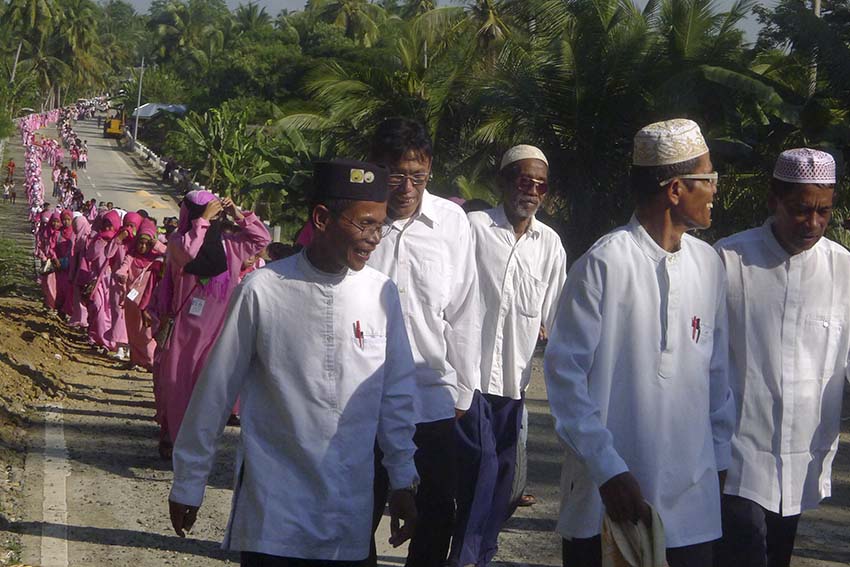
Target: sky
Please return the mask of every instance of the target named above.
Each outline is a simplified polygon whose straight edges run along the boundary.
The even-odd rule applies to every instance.
[[[257,0],[258,4],[265,7],[270,15],[275,16],[283,9],[296,10],[305,8],[306,0]],[[750,41],[754,40],[758,31],[758,25],[753,17],[742,24]],[[151,0],[129,0],[139,12],[144,13],[150,8]],[[732,4],[735,0],[716,0],[718,7],[722,9],[726,8]],[[241,3],[247,3],[248,0],[226,0],[227,4],[233,9]],[[771,5],[775,3],[775,0],[767,0],[758,3],[765,5]],[[647,0],[637,0],[638,5],[644,5]],[[445,0],[439,3],[450,3]]]

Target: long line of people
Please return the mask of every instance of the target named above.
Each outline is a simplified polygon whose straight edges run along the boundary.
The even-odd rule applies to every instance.
[[[25,176],[35,239],[35,255],[41,261],[40,280],[46,305],[66,320],[69,325],[85,329],[90,345],[102,353],[129,361],[129,365],[153,372],[157,411],[156,417],[161,427],[160,455],[170,460],[172,446],[195,383],[221,325],[231,293],[244,276],[265,264],[260,255],[271,240],[266,226],[254,213],[240,210],[230,199],[219,199],[208,191],[192,191],[183,199],[179,219],[164,219],[162,232],[145,210],[126,212],[111,205],[96,207],[94,199],[86,203],[73,182],[73,171],[62,164],[61,144],[36,132],[57,120],[63,141],[72,147],[78,139],[73,129],[73,120],[90,116],[91,103],[28,117],[19,123],[26,150]],[[54,165],[55,196],[61,201],[54,209],[43,199],[42,162]],[[73,192],[76,197],[69,202],[65,197]]]

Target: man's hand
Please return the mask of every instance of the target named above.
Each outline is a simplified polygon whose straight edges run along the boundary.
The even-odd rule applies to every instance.
[[[141,310],[141,316],[144,327],[149,328],[152,326],[153,320],[152,322],[152,317],[148,312],[143,310],[142,312]]]
[[[539,327],[538,340],[539,342],[543,342],[548,341],[548,333],[544,325],[541,324],[540,329]]]
[[[171,521],[173,527],[178,536],[183,537],[192,529],[197,517],[198,507],[181,504],[173,501],[169,499],[169,509]]]
[[[612,521],[620,523],[628,521],[636,525],[641,518],[647,525],[651,525],[651,512],[642,495],[639,484],[633,475],[628,471],[612,477],[599,488],[600,493],[608,515]]]
[[[726,480],[727,476],[727,470],[722,470],[724,471],[718,471],[719,485],[721,497],[723,494]]]
[[[222,203],[219,199],[215,199],[207,204],[201,217],[208,221],[216,217],[222,210]]]
[[[413,492],[409,490],[396,490],[391,493],[389,501],[389,509],[391,517],[391,535],[388,542],[394,547],[398,547],[411,538],[415,530],[417,519],[417,511]],[[405,522],[402,526],[400,521]]]
[[[230,198],[225,198],[221,201],[224,210],[226,214],[235,220],[241,220],[244,218],[238,207],[235,204]]]
[[[116,237],[118,241],[122,241],[126,239],[130,234],[128,228],[122,228]]]
[[[456,420],[458,420],[462,418],[467,412],[467,410],[461,410],[456,408],[455,411]]]

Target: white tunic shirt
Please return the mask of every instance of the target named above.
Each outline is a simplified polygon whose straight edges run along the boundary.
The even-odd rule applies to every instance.
[[[482,309],[484,317],[482,333],[481,392],[519,400],[531,377],[531,363],[541,324],[549,331],[553,326],[559,298],[566,279],[566,254],[560,239],[554,230],[532,217],[528,230],[518,240],[505,212],[502,206],[486,211],[469,213],[469,219],[475,244]]]
[[[629,470],[635,476],[647,501],[658,511],[664,523],[667,547],[679,547],[718,539],[721,534],[718,471],[728,468],[735,407],[727,381],[727,343],[724,269],[710,245],[684,234],[679,252],[668,253],[656,244],[634,216],[629,224],[601,238],[570,270],[545,356],[545,374],[556,431],[567,446],[561,486],[562,504],[558,530],[565,538],[588,538],[600,533],[604,508],[597,488],[616,475]]]
[[[413,398],[414,366],[395,286],[387,277],[370,268],[333,275],[316,270],[303,253],[271,264],[247,276],[234,294],[223,330],[198,381],[174,448],[174,483],[170,498],[186,505],[200,505],[214,458],[216,443],[238,395],[241,402],[241,436],[231,516],[224,548],[298,558],[330,560],[364,560],[370,551],[375,438],[379,441],[392,488],[408,487],[418,479],[413,459],[415,422]],[[354,334],[359,322],[362,340]]]
[[[469,409],[474,391],[479,388],[480,378],[479,368],[481,323],[476,267],[470,227],[464,211],[452,202],[432,195],[425,190],[419,212],[407,219],[391,221],[392,229],[372,254],[368,264],[389,276],[397,284],[417,371],[417,411],[419,424],[455,417],[455,409]]]
[[[850,252],[824,237],[809,251],[790,256],[773,236],[770,219],[765,225],[719,241],[716,247],[726,266],[729,284],[727,297],[730,325],[730,377],[738,408],[738,421],[732,443],[732,460],[724,492],[746,498],[773,512],[792,516],[817,506],[820,500],[831,495],[831,466],[839,441],[840,419],[844,381],[847,373],[850,339]]]

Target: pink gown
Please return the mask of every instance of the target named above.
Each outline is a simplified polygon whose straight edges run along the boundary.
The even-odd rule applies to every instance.
[[[56,291],[56,298],[55,305],[62,313],[70,315],[71,309],[72,295],[70,285],[68,266],[70,265],[70,258],[73,250],[74,240],[73,234],[68,238],[60,234],[54,249],[56,258],[62,260],[65,267],[65,269],[55,271]]]
[[[81,287],[89,276],[89,272],[85,252],[89,242],[90,228],[88,221],[83,217],[79,217],[73,221],[76,235],[72,251],[68,275],[71,291],[71,309],[69,325],[73,327],[88,327],[88,311],[82,298]]]
[[[63,268],[56,273],[57,291],[57,298],[56,303],[57,307],[63,313],[69,316],[71,315],[72,293],[69,271],[72,253],[76,236],[72,225],[67,227],[63,225],[55,248],[57,257],[61,260]],[[72,221],[73,217],[70,210],[66,210],[61,213],[62,223],[67,219]]]
[[[87,247],[85,257],[88,267],[89,277],[86,282],[97,281],[87,305],[89,320],[89,328],[88,332],[89,338],[94,344],[105,347],[109,350],[114,350],[115,345],[106,339],[106,334],[111,326],[111,312],[109,306],[108,283],[111,279],[111,271],[108,258],[105,253],[109,241],[94,235]]]
[[[105,337],[108,341],[116,346],[128,344],[128,338],[125,319],[124,298],[124,282],[115,278],[127,255],[142,220],[141,216],[134,212],[129,212],[124,215],[122,230],[128,226],[132,226],[132,234],[123,240],[119,240],[116,235],[106,249],[106,255],[110,260],[110,264],[113,276],[109,282],[109,305],[111,320],[111,326]]]
[[[146,309],[152,298],[154,290],[160,278],[163,263],[161,258],[152,260],[137,259],[129,253],[116,274],[124,283],[124,304],[125,322],[130,350],[130,362],[152,371],[156,346],[151,327],[146,326],[142,317],[142,312]],[[132,301],[127,298],[127,294],[133,289],[133,284],[143,277],[148,279],[137,301]],[[161,256],[165,251],[165,246],[158,242],[153,251]]]
[[[48,225],[43,228],[41,233],[36,251],[36,255],[40,260],[45,261],[57,258],[56,251],[56,247],[59,235],[59,231],[53,229]],[[40,282],[44,298],[45,305],[51,309],[55,309],[58,291],[57,288],[57,277],[56,272],[40,275]]]
[[[224,289],[212,289],[201,284],[196,276],[183,273],[183,267],[196,256],[202,244],[210,222],[202,218],[195,219],[189,231],[183,235],[176,233],[172,234],[168,246],[168,269],[172,287],[171,312],[175,315],[173,331],[168,343],[164,346],[157,370],[157,415],[165,431],[163,437],[173,442],[177,435],[194,387],[211,349],[221,330],[230,296],[238,284],[242,265],[245,259],[260,252],[270,241],[270,236],[263,222],[251,212],[243,212],[244,219],[238,222],[243,231],[232,235],[222,234],[222,241],[226,252],[229,278]]]
[[[123,297],[124,288],[123,283],[115,279],[115,274],[123,263],[127,255],[127,243],[133,240],[129,237],[123,242],[114,237],[105,250],[105,255],[109,260],[111,271],[111,276],[108,283],[108,308],[110,312],[110,327],[105,336],[108,341],[115,346],[128,344]]]

